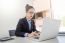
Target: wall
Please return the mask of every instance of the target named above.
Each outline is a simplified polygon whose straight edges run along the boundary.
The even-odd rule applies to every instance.
[[[45,10],[49,10],[50,8],[50,0],[34,0],[33,3],[34,9],[35,7],[36,12],[44,11]]]

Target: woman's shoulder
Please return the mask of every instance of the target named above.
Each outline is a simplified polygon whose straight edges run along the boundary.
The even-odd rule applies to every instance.
[[[20,18],[19,21],[23,22],[27,19],[24,18]]]

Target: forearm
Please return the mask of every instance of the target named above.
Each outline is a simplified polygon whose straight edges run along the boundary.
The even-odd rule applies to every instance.
[[[18,36],[22,37],[26,37],[28,33],[24,32],[17,31],[15,35]]]

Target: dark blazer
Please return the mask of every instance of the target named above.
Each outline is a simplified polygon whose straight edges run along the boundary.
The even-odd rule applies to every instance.
[[[34,31],[32,32],[37,31],[35,25],[34,21],[32,19],[31,22],[31,30],[29,30],[29,26],[27,21],[26,18],[21,18],[23,19],[20,19],[17,25],[17,27],[15,33],[16,36],[24,37],[26,36],[24,36],[26,32],[27,33],[32,33],[30,32]]]

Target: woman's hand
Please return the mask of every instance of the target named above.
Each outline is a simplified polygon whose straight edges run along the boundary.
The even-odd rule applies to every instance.
[[[35,32],[31,32],[33,33],[28,34],[28,37],[34,37],[39,35],[39,33]]]

